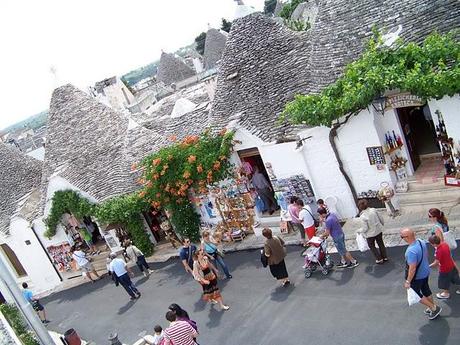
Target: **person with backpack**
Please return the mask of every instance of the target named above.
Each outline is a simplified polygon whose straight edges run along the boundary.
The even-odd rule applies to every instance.
[[[286,286],[290,284],[289,278],[285,263],[286,251],[284,246],[284,242],[281,238],[277,236],[273,236],[272,230],[268,228],[263,228],[262,234],[266,239],[264,246],[263,253],[267,258],[267,262],[271,273],[274,278],[281,282],[282,286]]]
[[[407,289],[412,288],[413,290],[420,298],[419,302],[427,307],[424,312],[431,321],[440,315],[442,308],[434,303],[431,291],[429,285],[430,266],[428,260],[428,255],[426,243],[424,240],[416,239],[415,232],[409,228],[405,228],[400,231],[400,236],[408,245],[405,253],[406,265],[406,270],[404,286]]]
[[[136,264],[145,277],[147,277],[152,273],[155,271],[151,270],[148,264],[142,251],[137,248],[130,240],[126,240],[124,243],[125,251],[130,261],[135,261]]]
[[[39,302],[38,298],[34,297],[32,292],[29,288],[27,283],[23,281],[22,285],[23,289],[22,293],[25,299],[31,304],[33,309],[35,310],[43,324],[47,324],[51,321],[47,321],[45,309],[41,303]]]
[[[319,224],[317,220],[314,217],[311,208],[307,205],[304,204],[303,200],[299,199],[296,201],[296,205],[299,212],[299,218],[302,222],[305,234],[307,238],[306,240],[309,240],[316,235],[316,228]]]

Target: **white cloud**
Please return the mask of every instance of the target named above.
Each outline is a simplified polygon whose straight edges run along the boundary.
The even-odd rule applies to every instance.
[[[0,57],[0,74],[2,78],[0,85],[1,104],[0,113],[0,129],[48,108],[51,92],[57,85],[69,82],[81,88],[112,75],[120,75],[158,59],[162,49],[166,51],[173,51],[182,46],[189,44],[202,31],[206,31],[208,22],[215,27],[219,27],[221,18],[232,19],[237,4],[232,0],[77,0],[5,0],[0,2],[0,46],[2,53]],[[246,0],[245,4],[253,6],[260,11],[263,7],[264,0]],[[57,69],[57,83],[50,70],[51,65]]]

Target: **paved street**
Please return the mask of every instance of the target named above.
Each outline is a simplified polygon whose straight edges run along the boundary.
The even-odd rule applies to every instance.
[[[108,344],[107,337],[111,331],[117,331],[122,342],[132,344],[142,332],[152,333],[154,324],[167,325],[164,315],[170,303],[176,302],[189,312],[192,318],[197,321],[200,333],[199,343],[228,345],[243,344],[283,345],[314,344],[364,344],[369,345],[460,344],[460,296],[454,294],[450,301],[439,303],[443,308],[442,317],[430,322],[423,313],[423,307],[419,305],[408,308],[403,287],[403,247],[390,249],[390,262],[382,266],[371,265],[370,253],[353,253],[362,264],[354,270],[337,270],[324,277],[319,271],[307,280],[303,277],[302,261],[297,247],[291,247],[286,261],[293,285],[288,288],[277,287],[268,270],[261,267],[258,251],[238,252],[226,256],[226,260],[232,270],[233,280],[222,282],[224,300],[232,307],[228,312],[220,312],[217,307],[204,304],[200,298],[201,287],[185,274],[177,259],[153,266],[159,270],[149,279],[138,276],[134,279],[143,295],[139,301],[131,302],[121,286],[116,288],[108,278],[93,284],[87,284],[58,293],[43,300],[52,321],[48,328],[62,333],[70,327],[74,327],[83,338],[101,344]],[[431,276],[431,287],[436,291],[437,271]],[[337,262],[337,256],[333,253],[333,259]]]

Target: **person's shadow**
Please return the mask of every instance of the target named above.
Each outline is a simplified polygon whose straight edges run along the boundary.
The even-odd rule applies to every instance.
[[[128,311],[135,303],[136,300],[129,300],[124,306],[120,307],[117,313],[119,315],[121,315]]]
[[[369,264],[369,265],[365,267],[365,271],[367,274],[372,276],[376,278],[381,278],[383,277],[395,269],[396,265],[391,261],[389,261],[381,265],[375,264]]]
[[[420,344],[425,345],[434,345],[432,344],[441,345],[446,344],[450,334],[450,328],[447,320],[440,315],[437,319],[428,321],[428,322],[418,330],[420,331],[419,340]]]
[[[272,292],[270,297],[272,301],[278,302],[282,302],[286,301],[289,296],[293,292],[295,287],[292,281],[289,285],[285,286],[279,286],[275,288]]]
[[[232,312],[230,311],[231,310],[227,311],[220,310],[220,306],[218,305],[214,305],[210,308],[208,322],[207,321],[206,326],[210,328],[214,328],[220,325],[223,314],[225,313]]]

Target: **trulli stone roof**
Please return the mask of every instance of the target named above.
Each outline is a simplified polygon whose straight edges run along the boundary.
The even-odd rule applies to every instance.
[[[460,2],[456,0],[393,0],[379,1],[357,0],[353,1],[343,0],[317,0],[318,11],[311,29],[306,32],[298,32],[292,31],[274,19],[256,13],[234,21],[219,68],[217,87],[212,110],[213,123],[217,125],[226,123],[231,116],[240,115],[240,124],[254,134],[267,141],[273,141],[296,133],[296,128],[287,124],[279,124],[277,120],[285,105],[289,101],[297,94],[317,93],[342,75],[345,65],[358,58],[362,52],[365,42],[372,34],[372,27],[391,29],[399,25],[403,27],[402,38],[411,41],[419,41],[435,30],[445,32],[460,26]]]
[[[80,189],[86,192],[99,201],[132,190],[133,186],[133,180],[130,175],[129,163],[125,158],[125,141],[128,129],[128,119],[121,114],[104,105],[88,95],[71,85],[66,85],[56,89],[53,93],[50,106],[48,125],[48,131],[45,156],[45,172],[43,176],[44,187],[48,184],[49,178],[53,175],[61,176]]]
[[[205,46],[204,51],[204,59],[205,69],[210,69],[216,67],[217,63],[221,58],[224,50],[227,38],[225,34],[214,28],[210,28],[206,34]]]
[[[0,221],[0,232],[5,234],[9,233],[10,218],[18,209],[22,201],[36,189],[40,187],[41,178],[43,165],[41,161],[35,159],[24,154],[17,149],[7,144],[0,143]]]
[[[168,86],[172,84],[183,80],[195,75],[195,72],[180,59],[172,54],[163,52],[161,56],[160,61],[158,67],[157,76],[157,80],[163,82]]]

